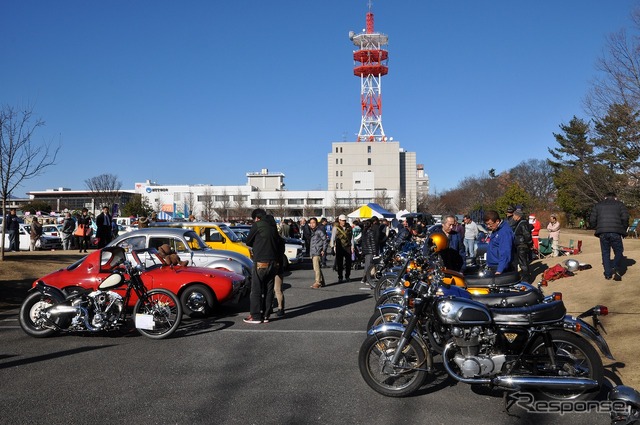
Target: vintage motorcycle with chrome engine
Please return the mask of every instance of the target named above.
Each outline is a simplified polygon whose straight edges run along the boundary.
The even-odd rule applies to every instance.
[[[550,397],[564,399],[587,399],[597,395],[603,382],[603,365],[592,343],[608,358],[613,359],[606,342],[597,329],[601,324],[597,316],[608,314],[605,306],[596,306],[576,318],[567,314],[562,300],[545,302],[523,307],[494,308],[465,297],[442,294],[441,287],[446,287],[436,269],[423,279],[417,296],[403,306],[406,320],[384,323],[369,330],[359,352],[359,369],[366,383],[379,393],[388,396],[406,396],[420,388],[428,375],[434,372],[433,356],[439,353],[429,335],[432,331],[447,337],[442,343],[442,360],[446,372],[458,381],[507,389],[525,389]],[[581,319],[589,316],[593,318],[593,327]]]
[[[147,250],[131,251],[135,264],[127,260],[123,250],[115,252],[114,257],[110,259],[112,266],[112,273],[99,284],[97,290],[82,292],[67,293],[42,281],[37,282],[21,305],[19,316],[20,327],[31,337],[47,337],[59,332],[96,332],[120,330],[127,327],[127,307],[134,293],[138,299],[133,309],[133,314],[135,326],[139,333],[153,339],[161,339],[171,336],[179,326],[182,318],[182,306],[176,295],[166,289],[157,289],[147,290],[141,277],[145,270],[144,265],[137,254]],[[125,285],[126,289],[124,297],[112,290]]]

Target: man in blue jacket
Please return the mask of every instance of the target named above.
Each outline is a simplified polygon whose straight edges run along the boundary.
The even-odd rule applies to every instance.
[[[511,270],[511,265],[514,235],[513,231],[508,223],[504,220],[500,219],[499,214],[493,210],[485,212],[484,219],[485,225],[491,232],[490,240],[487,251],[487,266],[497,275]]]

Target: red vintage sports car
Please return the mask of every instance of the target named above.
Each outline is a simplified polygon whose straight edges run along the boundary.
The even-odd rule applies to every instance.
[[[40,281],[63,290],[69,294],[81,290],[96,290],[99,284],[112,273],[114,269],[126,259],[136,265],[136,263],[145,270],[141,277],[147,289],[164,288],[176,294],[181,301],[185,313],[193,317],[201,317],[210,314],[216,305],[233,299],[237,296],[245,278],[235,273],[215,269],[183,266],[181,265],[169,266],[162,260],[155,249],[137,250],[135,254],[126,252],[123,248],[114,246],[95,251],[63,269],[56,271],[36,280]],[[128,307],[133,307],[138,297],[132,296]],[[115,289],[123,297],[126,287]]]

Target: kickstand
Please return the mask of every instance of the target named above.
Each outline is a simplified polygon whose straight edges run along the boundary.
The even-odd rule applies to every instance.
[[[509,397],[509,391],[504,389],[503,394],[503,401],[504,405],[503,412],[512,417],[520,417],[516,414],[512,414],[509,410],[515,403],[515,399]]]

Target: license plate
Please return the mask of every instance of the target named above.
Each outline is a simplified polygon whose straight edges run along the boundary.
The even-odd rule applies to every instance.
[[[139,329],[152,330],[154,330],[154,319],[153,315],[147,314],[143,314],[137,313],[135,319],[135,327]]]

